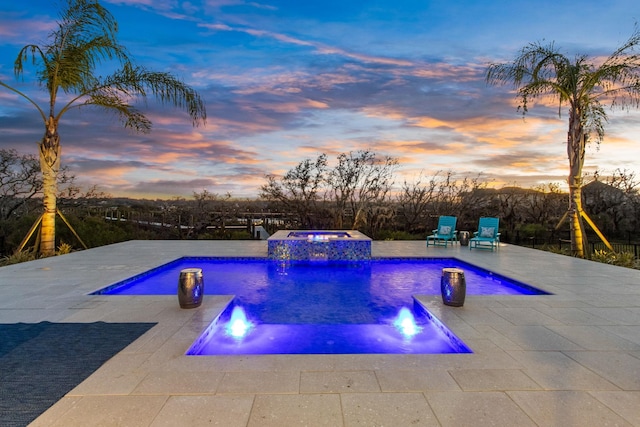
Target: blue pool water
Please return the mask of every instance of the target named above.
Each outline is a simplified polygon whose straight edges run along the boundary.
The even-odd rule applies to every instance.
[[[333,238],[346,238],[351,237],[348,232],[330,231],[297,231],[288,233],[287,237],[294,238],[306,238],[312,240],[319,240]]]
[[[414,299],[412,295],[439,295],[442,268],[460,267],[465,273],[468,295],[518,295],[544,294],[544,292],[455,259],[380,259],[356,262],[312,262],[304,261],[286,262],[255,258],[243,259],[187,257],[180,259],[96,292],[111,295],[175,295],[180,271],[185,268],[197,267],[203,270],[205,294],[234,295],[233,301],[192,346],[187,354],[269,354],[332,353],[440,353],[471,352],[468,347]],[[251,326],[238,337],[227,330],[235,307],[243,312]],[[394,325],[402,308],[409,309],[420,332],[411,334]]]

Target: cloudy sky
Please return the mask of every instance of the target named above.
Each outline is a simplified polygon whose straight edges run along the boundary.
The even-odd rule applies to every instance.
[[[539,101],[523,121],[510,87],[488,87],[483,80],[488,63],[512,60],[522,47],[531,42],[555,42],[567,55],[587,54],[596,58],[608,55],[630,37],[640,16],[638,0],[540,0],[535,2],[491,0],[255,0],[101,0],[119,22],[120,40],[139,64],[157,71],[169,71],[197,89],[205,100],[208,115],[207,126],[194,128],[185,113],[150,103],[143,110],[154,123],[152,133],[140,135],[123,129],[115,117],[90,109],[71,111],[61,121],[63,161],[84,185],[98,184],[99,189],[115,196],[155,198],[188,197],[203,190],[240,197],[255,197],[267,174],[282,174],[303,160],[325,153],[333,160],[338,153],[367,149],[399,159],[398,182],[450,170],[461,176],[482,176],[496,186],[517,184],[526,187],[566,181],[566,113],[559,117],[557,105]],[[16,86],[45,105],[46,101],[28,74],[24,82],[15,81],[12,64],[20,48],[29,43],[42,44],[53,27],[60,0],[25,0],[0,4],[0,80]],[[609,111],[605,142],[588,150],[585,172],[610,173],[619,168],[640,174],[640,111]],[[0,87],[0,146],[34,154],[44,126],[32,105]]]

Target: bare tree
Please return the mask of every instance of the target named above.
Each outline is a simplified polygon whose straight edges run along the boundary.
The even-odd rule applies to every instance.
[[[452,171],[447,171],[440,178],[440,171],[436,175],[437,182],[436,195],[433,206],[434,215],[452,215],[455,209],[460,193],[457,180]]]
[[[40,167],[37,158],[33,155],[20,155],[16,150],[10,149],[0,149],[0,219],[7,219],[18,209],[42,191],[42,180],[40,176]]]
[[[329,192],[335,209],[334,222],[334,228],[344,228],[346,217],[352,215],[353,221],[350,228],[355,229],[369,222],[374,221],[375,212],[372,208],[376,206],[381,206],[386,203],[393,184],[394,172],[398,163],[397,159],[387,156],[380,158],[373,152],[366,150],[360,150],[338,155],[338,164],[329,172],[328,177]]]
[[[33,154],[19,154],[15,149],[0,149],[0,219],[7,219],[18,210],[27,206],[30,200],[42,196],[43,184],[39,161]],[[62,167],[58,175],[58,186],[60,190],[58,197],[68,198],[75,197],[80,193],[80,189],[75,183],[75,176],[69,172],[68,167]]]
[[[611,186],[615,188],[619,189],[628,195],[639,195],[640,185],[640,181],[635,172],[624,169],[616,169],[611,176],[606,179],[606,183]]]
[[[636,228],[638,209],[638,192],[637,188],[639,184],[634,173],[618,169],[610,176],[602,177],[597,171],[594,175],[594,179],[583,187],[583,194],[584,202],[605,232],[621,236]]]
[[[566,208],[566,203],[565,201],[566,195],[561,192],[558,184],[554,183],[549,183],[536,186],[528,196],[522,200],[522,221],[526,223],[537,224],[548,226],[555,226]]]
[[[435,176],[430,178],[424,185],[423,182],[426,178],[421,173],[415,181],[410,183],[404,180],[401,190],[396,197],[399,208],[397,213],[405,231],[410,232],[423,229],[427,226],[427,217],[429,207],[433,204],[436,197],[436,192],[437,182]]]
[[[454,204],[453,208],[453,212],[457,212],[458,218],[458,226],[472,228],[477,226],[478,220],[481,216],[495,216],[497,211],[496,204],[491,192],[487,188],[488,182],[482,178],[482,174],[473,177],[465,176],[459,181],[457,179],[452,181],[447,177],[447,182],[452,186],[455,196],[453,200]]]
[[[326,154],[321,154],[315,160],[309,159],[304,160],[291,170],[286,173],[281,179],[274,175],[266,175],[267,183],[260,188],[260,197],[266,200],[279,203],[283,209],[295,213],[302,228],[312,228],[317,227],[317,214],[320,209],[319,205],[323,198],[324,184],[326,182],[327,160]]]
[[[508,186],[500,189],[496,191],[496,201],[499,208],[498,215],[501,219],[501,226],[506,230],[513,232],[518,224],[522,222],[522,211],[521,207],[531,190],[526,190],[516,186]]]

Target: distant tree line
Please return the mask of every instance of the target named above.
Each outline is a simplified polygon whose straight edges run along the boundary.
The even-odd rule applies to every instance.
[[[569,238],[568,223],[559,230],[554,229],[567,208],[568,196],[557,184],[547,184],[528,189],[512,186],[495,189],[481,176],[460,176],[451,171],[440,171],[431,175],[421,174],[412,181],[395,182],[398,163],[396,159],[366,151],[356,151],[338,155],[332,168],[326,154],[304,160],[282,176],[267,175],[257,199],[238,200],[230,194],[221,195],[205,190],[194,192],[191,198],[176,198],[169,200],[137,200],[111,197],[94,187],[83,193],[75,184],[73,175],[67,174],[59,195],[60,209],[87,246],[94,247],[131,239],[250,239],[256,237],[251,231],[252,225],[261,225],[270,233],[283,229],[357,229],[375,239],[423,239],[436,226],[439,215],[457,215],[459,230],[475,230],[480,216],[499,216],[503,241],[518,244],[554,243]],[[18,155],[14,150],[0,150],[0,257],[12,254],[23,240],[41,209],[39,175],[35,157]],[[595,174],[582,189],[585,207],[603,232],[613,241],[635,243],[640,239],[640,183],[633,172],[618,170],[606,178]],[[82,247],[66,225],[59,224],[58,246],[64,243],[77,248]]]
[[[337,155],[337,166],[330,168],[325,154],[301,162],[282,177],[267,175],[267,183],[261,187],[260,197],[268,202],[271,210],[286,212],[295,217],[296,227],[314,229],[357,229],[377,239],[392,238],[401,236],[421,238],[435,226],[439,215],[453,215],[458,217],[458,229],[475,230],[480,216],[498,216],[507,239],[560,236],[568,232],[568,225],[554,230],[567,209],[568,195],[562,192],[557,184],[550,183],[530,189],[524,189],[516,186],[497,189],[488,188],[488,182],[480,176],[459,176],[451,171],[440,171],[430,176],[421,175],[412,181],[403,180],[398,191],[393,191],[396,160],[388,157],[381,158],[368,150]],[[604,180],[596,174],[583,189],[585,205],[601,229],[613,239],[635,238],[640,233],[640,203],[639,182],[634,173],[618,170]]]

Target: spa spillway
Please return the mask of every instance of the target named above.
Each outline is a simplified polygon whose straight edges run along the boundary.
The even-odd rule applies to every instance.
[[[324,231],[304,230],[279,230],[268,239],[268,255],[270,259],[281,260],[346,260],[350,261],[367,260],[371,259],[371,239],[357,230],[328,230]]]

